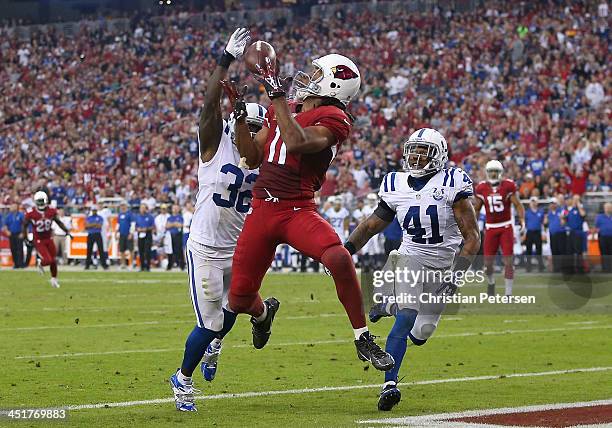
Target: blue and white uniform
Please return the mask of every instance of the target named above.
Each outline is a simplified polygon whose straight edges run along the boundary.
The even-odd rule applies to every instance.
[[[421,303],[419,296],[423,293],[433,293],[441,285],[444,272],[450,268],[462,241],[462,236],[454,216],[453,206],[456,201],[472,196],[473,192],[471,178],[461,168],[444,168],[437,172],[420,188],[415,189],[408,184],[409,173],[401,172],[393,172],[386,175],[381,185],[379,196],[395,213],[403,231],[402,243],[399,249],[400,257],[394,260],[390,257],[385,268],[389,270],[391,261],[396,263],[395,267],[417,273],[420,276],[409,276],[407,281],[395,281],[385,286],[381,291],[384,295],[394,295],[403,299],[398,303],[398,309],[412,309],[418,312],[411,334],[418,340],[427,340],[436,328],[445,305]],[[409,295],[415,296],[414,301],[406,301]]]
[[[223,308],[227,308],[227,294],[230,284],[232,259],[237,240],[250,207],[253,186],[258,175],[258,169],[250,170],[241,164],[241,157],[231,138],[232,126],[223,120],[223,131],[217,151],[210,161],[203,163],[200,157],[198,171],[198,190],[194,212],[189,232],[186,251],[191,297],[198,326],[219,332],[223,325]]]

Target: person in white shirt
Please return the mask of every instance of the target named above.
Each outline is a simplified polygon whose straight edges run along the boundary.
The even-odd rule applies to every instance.
[[[166,224],[169,216],[167,204],[162,204],[160,208],[160,212],[155,218],[155,229],[154,242],[158,247],[159,251],[157,257],[162,256],[162,261],[167,259],[161,255],[172,254],[172,250],[171,241],[169,234],[166,229]]]
[[[342,242],[348,237],[349,227],[350,215],[347,209],[342,206],[342,201],[341,197],[336,197],[333,201],[333,206],[325,211],[324,216],[329,223],[330,223]]]
[[[53,235],[53,239],[55,246],[57,250],[58,260],[58,264],[63,264],[67,262],[68,258],[68,251],[66,239],[66,233],[54,222],[52,225]],[[72,220],[70,216],[65,216],[63,208],[58,208],[57,214],[60,219],[69,231],[72,229]]]

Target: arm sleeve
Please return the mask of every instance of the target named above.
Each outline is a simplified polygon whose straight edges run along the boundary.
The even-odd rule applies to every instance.
[[[387,203],[383,200],[380,200],[378,205],[374,212],[379,218],[387,222],[392,222],[395,217],[396,213],[393,209],[391,209]]]

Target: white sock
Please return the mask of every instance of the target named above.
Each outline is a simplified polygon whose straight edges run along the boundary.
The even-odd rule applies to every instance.
[[[490,275],[488,275],[488,284],[491,285],[495,284],[495,282],[494,275],[492,274]]]
[[[509,296],[512,295],[513,281],[513,279],[510,279],[506,278],[505,281],[505,295]]]
[[[222,339],[218,338],[215,338],[211,343],[212,346],[216,348],[219,348],[221,345]]]
[[[366,327],[355,329],[354,328],[355,340],[359,340],[361,335],[366,332],[368,332],[368,328],[366,325]]]
[[[265,320],[267,316],[267,306],[264,302],[263,307],[264,305],[264,309],[261,315],[255,318],[257,322],[261,322]]]
[[[382,387],[383,389],[390,385],[395,386],[398,384],[394,381],[388,381],[386,382],[382,385]]]
[[[179,369],[177,373],[177,377],[180,383],[185,384],[187,384],[192,382],[192,378],[183,375],[180,369]]]

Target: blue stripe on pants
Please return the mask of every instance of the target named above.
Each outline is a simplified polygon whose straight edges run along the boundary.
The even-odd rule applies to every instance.
[[[193,260],[193,256],[190,250],[187,250],[189,262],[189,272],[191,283],[192,299],[194,307],[197,317],[199,326],[202,327],[204,326],[199,309],[197,298],[197,294],[196,287],[194,267]]]

